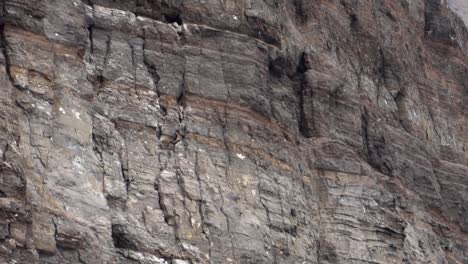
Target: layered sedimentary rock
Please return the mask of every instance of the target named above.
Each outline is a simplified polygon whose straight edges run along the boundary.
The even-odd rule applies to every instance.
[[[332,0],[203,0],[130,0],[2,0],[1,5],[0,104],[0,263],[386,263],[468,263],[468,121],[467,30],[461,19],[455,15],[444,0]],[[459,7],[463,1],[450,3]]]

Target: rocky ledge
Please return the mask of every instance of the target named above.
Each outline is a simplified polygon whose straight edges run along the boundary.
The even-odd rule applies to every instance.
[[[449,7],[463,15],[461,1],[419,0],[202,0],[2,0],[1,5],[0,106],[0,263],[141,263],[324,263],[414,263],[455,264],[468,263],[468,114],[467,28]]]

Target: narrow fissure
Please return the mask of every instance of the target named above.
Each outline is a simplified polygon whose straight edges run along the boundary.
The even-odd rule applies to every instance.
[[[368,111],[366,107],[363,107],[363,111],[361,114],[361,122],[362,138],[363,144],[365,151],[365,155],[366,159],[370,164],[371,156],[371,152],[369,138],[369,133],[368,129],[369,125],[369,116]]]
[[[220,185],[218,183],[218,187],[221,198],[221,203],[220,210],[221,212],[224,216],[226,221],[226,225],[227,231],[230,241],[231,250],[232,256],[234,260],[236,259],[235,256],[234,245],[231,230],[231,225],[229,217],[227,213],[225,212],[224,207],[224,199],[223,192]]]
[[[299,61],[293,81],[296,83],[296,93],[298,98],[298,102],[299,114],[298,121],[299,131],[304,138],[310,138],[314,136],[315,129],[314,128],[314,117],[313,94],[313,90],[309,86],[307,82],[306,73],[310,66],[310,62],[308,61],[307,54],[303,52]]]
[[[211,238],[209,234],[209,230],[205,221],[204,210],[203,206],[205,201],[202,189],[202,181],[199,172],[199,161],[198,152],[195,152],[195,166],[194,171],[198,182],[199,188],[200,201],[198,201],[198,208],[200,216],[201,226],[202,233],[207,240],[209,244],[209,249],[208,253],[209,261],[211,264],[212,248],[212,243]],[[207,233],[207,230],[204,229],[208,229]]]

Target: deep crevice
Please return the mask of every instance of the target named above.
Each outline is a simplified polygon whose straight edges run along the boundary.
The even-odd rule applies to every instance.
[[[362,137],[363,145],[365,149],[366,160],[367,159],[370,163],[371,152],[369,138],[369,133],[368,129],[369,125],[369,116],[368,111],[366,107],[365,108],[364,106],[363,111],[361,114],[361,123]]]
[[[354,31],[358,31],[359,29],[359,20],[356,14],[351,14],[350,17],[350,28]]]
[[[121,161],[121,165],[120,168],[123,179],[124,180],[127,194],[128,194],[129,190],[130,187],[133,180],[129,179],[128,174],[128,170],[125,168],[123,163]]]
[[[177,96],[176,95],[176,100],[178,105],[183,107],[184,103],[184,98],[186,91],[186,85],[185,68],[184,71],[182,75],[182,81],[180,84],[179,90]]]
[[[94,20],[95,14],[95,10],[94,3],[91,1],[89,1],[88,4],[92,8],[92,12],[93,16],[92,21],[90,21],[88,26],[87,27],[88,35],[88,39],[90,47],[90,57],[89,59],[91,63],[94,61],[92,61],[95,49],[94,44],[94,30],[95,24]]]
[[[123,248],[127,249],[138,250],[136,246],[130,238],[128,238],[127,233],[128,233],[126,229],[125,225],[119,224],[112,224],[112,238],[114,246],[114,247],[119,248]]]
[[[173,13],[171,14],[163,14],[163,19],[164,17],[165,22],[170,23],[177,23],[178,25],[182,25],[183,23],[182,17],[181,17],[180,13]]]
[[[308,16],[307,11],[304,5],[304,1],[308,2],[307,1],[309,0],[294,0],[293,2],[296,19],[299,23],[304,24],[308,21],[309,17]]]
[[[314,116],[313,95],[313,91],[307,82],[306,73],[311,67],[307,54],[304,51],[301,56],[297,67],[296,68],[296,73],[293,79],[296,83],[297,89],[296,87],[297,98],[298,96],[299,111],[298,124],[301,135],[306,138],[310,138],[314,136],[315,131]]]

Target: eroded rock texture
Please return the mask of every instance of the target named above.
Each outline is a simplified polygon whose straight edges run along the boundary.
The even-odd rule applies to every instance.
[[[454,15],[444,0],[236,0],[5,0],[1,2],[0,109],[0,263],[173,263],[442,263],[453,264],[468,263],[468,121],[467,31],[461,19]]]

